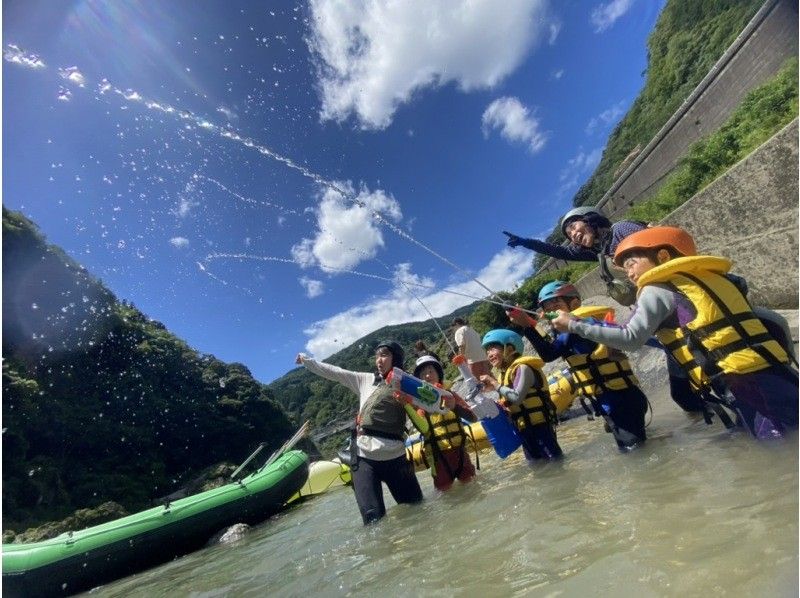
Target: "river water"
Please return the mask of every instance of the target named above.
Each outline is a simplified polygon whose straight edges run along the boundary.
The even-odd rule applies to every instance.
[[[383,594],[389,596],[658,596],[796,596],[798,592],[798,436],[771,444],[754,442],[743,432],[727,433],[720,424],[708,426],[681,413],[663,391],[651,394],[654,411],[647,445],[627,454],[620,453],[599,420],[574,419],[560,425],[559,436],[565,455],[564,461],[528,467],[519,451],[504,461],[483,450],[477,480],[443,494],[435,492],[428,472],[419,474],[426,500],[419,506],[396,506],[387,494],[388,516],[374,526],[363,528],[350,488],[339,488],[309,500],[256,527],[235,544],[214,546],[90,592],[97,597],[162,596],[326,596]]]

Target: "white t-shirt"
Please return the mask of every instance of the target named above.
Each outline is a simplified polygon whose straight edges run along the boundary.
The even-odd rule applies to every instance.
[[[475,363],[487,360],[487,355],[481,344],[481,339],[477,332],[468,326],[464,325],[455,331],[455,341],[459,348],[464,347],[463,353],[469,364]]]

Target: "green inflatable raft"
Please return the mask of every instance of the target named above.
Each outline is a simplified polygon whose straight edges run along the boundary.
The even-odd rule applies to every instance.
[[[218,531],[238,522],[255,524],[275,513],[305,484],[308,477],[309,463],[307,454],[292,449],[258,471],[230,484],[80,531],[66,533],[49,540],[27,544],[4,544],[2,557],[3,596],[45,596],[73,594],[172,559],[202,547]]]

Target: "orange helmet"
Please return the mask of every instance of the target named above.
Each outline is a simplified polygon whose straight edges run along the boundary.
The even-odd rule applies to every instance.
[[[670,226],[656,226],[636,232],[624,238],[617,246],[614,256],[614,263],[620,267],[624,261],[624,254],[635,249],[655,249],[665,247],[670,247],[684,256],[692,256],[697,254],[696,246],[692,237],[683,229]]]

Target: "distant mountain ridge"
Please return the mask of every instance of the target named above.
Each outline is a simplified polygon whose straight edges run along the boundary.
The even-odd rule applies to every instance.
[[[358,404],[356,396],[344,387],[313,375],[301,367],[293,370],[269,384],[268,388],[296,421],[309,420],[319,428],[333,420],[339,419],[355,412]],[[414,357],[413,344],[418,340],[423,340],[429,349],[435,351],[444,360],[448,358],[449,347],[432,319],[383,327],[366,335],[328,358],[324,361],[352,371],[371,371],[375,369],[373,361],[375,348],[378,342],[389,339],[399,342],[406,352],[406,364],[413,364]],[[454,317],[466,317],[475,309],[477,302],[457,309],[450,314],[436,319],[440,327],[447,332]]]

